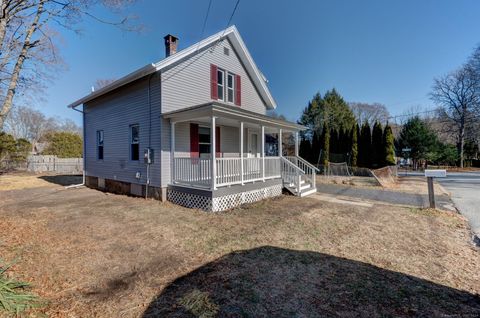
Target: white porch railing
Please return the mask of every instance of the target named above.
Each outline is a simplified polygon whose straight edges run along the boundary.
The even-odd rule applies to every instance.
[[[211,183],[211,158],[190,158],[186,157],[184,158],[174,158],[174,169],[172,179],[175,182],[185,184],[205,187],[209,187]]]
[[[264,158],[257,157],[253,158],[244,158],[243,167],[243,179],[241,171],[241,158],[215,158],[216,169],[215,186],[219,187],[258,181],[281,177],[281,168],[280,157],[266,157]],[[190,158],[174,158],[174,167],[172,179],[174,183],[203,187],[211,187],[211,158]]]
[[[316,185],[316,173],[320,170],[302,158],[298,156],[286,156],[283,158],[285,158],[303,171],[307,180],[310,181],[311,184],[315,189]]]
[[[301,183],[301,176],[304,175],[304,171],[297,166],[295,165],[289,160],[282,156],[281,161],[281,175],[284,183],[294,187],[297,191],[300,191]]]

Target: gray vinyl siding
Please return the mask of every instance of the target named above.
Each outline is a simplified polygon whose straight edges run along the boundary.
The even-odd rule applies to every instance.
[[[220,126],[220,149],[222,157],[239,157],[239,127],[224,126]],[[168,120],[163,119],[162,122],[163,127],[162,132],[163,153],[162,160],[162,179],[161,186],[164,187],[168,185],[171,179],[170,156],[170,124]],[[190,122],[182,122],[175,125],[175,157],[190,157]]]
[[[205,103],[211,102],[210,77],[210,64],[215,64],[220,68],[241,76],[241,108],[263,114],[267,113],[265,104],[260,96],[233,48],[228,40],[224,40],[214,47],[213,51],[208,47],[182,62],[162,72],[162,112],[167,112]],[[230,52],[228,56],[224,54],[224,47],[228,48]]]
[[[146,77],[87,103],[85,107],[85,145],[86,175],[133,183],[146,184],[146,166],[143,160],[143,152],[149,143],[149,116],[148,93],[149,79]],[[150,84],[151,112],[151,146],[154,150],[154,162],[151,166],[150,173],[151,186],[160,186],[161,181],[160,168],[161,145],[160,140],[161,133],[160,128],[160,107],[161,95],[160,78],[157,74],[152,77]],[[130,128],[131,124],[138,124],[140,131],[139,141],[140,157],[138,161],[130,161]],[[96,130],[104,130],[104,160],[97,160]],[[136,172],[141,172],[141,177],[138,181],[135,177]]]

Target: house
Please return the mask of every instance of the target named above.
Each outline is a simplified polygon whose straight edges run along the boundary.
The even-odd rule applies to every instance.
[[[234,25],[193,45],[177,52],[178,39],[170,34],[165,37],[166,58],[154,64],[149,64],[74,102],[67,107],[83,112],[84,130],[84,162],[85,184],[90,187],[112,192],[152,197],[163,200],[168,200],[180,205],[212,211],[226,210],[240,204],[280,195],[284,187],[296,195],[303,196],[315,192],[315,178],[316,168],[298,156],[298,134],[304,127],[294,123],[267,116],[267,111],[275,109],[276,104],[267,86],[267,81],[254,62]],[[282,134],[294,134],[296,141],[295,156],[282,156],[282,143],[278,142],[277,153],[266,156],[265,136],[276,136],[276,140],[282,140]]]

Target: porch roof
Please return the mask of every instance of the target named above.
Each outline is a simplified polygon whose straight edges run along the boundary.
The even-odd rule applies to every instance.
[[[243,109],[240,107],[217,102],[211,102],[194,106],[170,112],[164,113],[162,117],[169,119],[173,122],[182,122],[196,120],[203,117],[210,117],[225,118],[251,123],[294,131],[301,131],[306,129],[306,127],[295,123],[271,117]]]

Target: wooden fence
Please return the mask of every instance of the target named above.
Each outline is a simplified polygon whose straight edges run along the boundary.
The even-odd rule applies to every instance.
[[[36,155],[27,157],[27,170],[31,172],[39,173],[44,172],[52,172],[62,174],[81,174],[83,171],[83,158],[59,158],[53,155]]]

